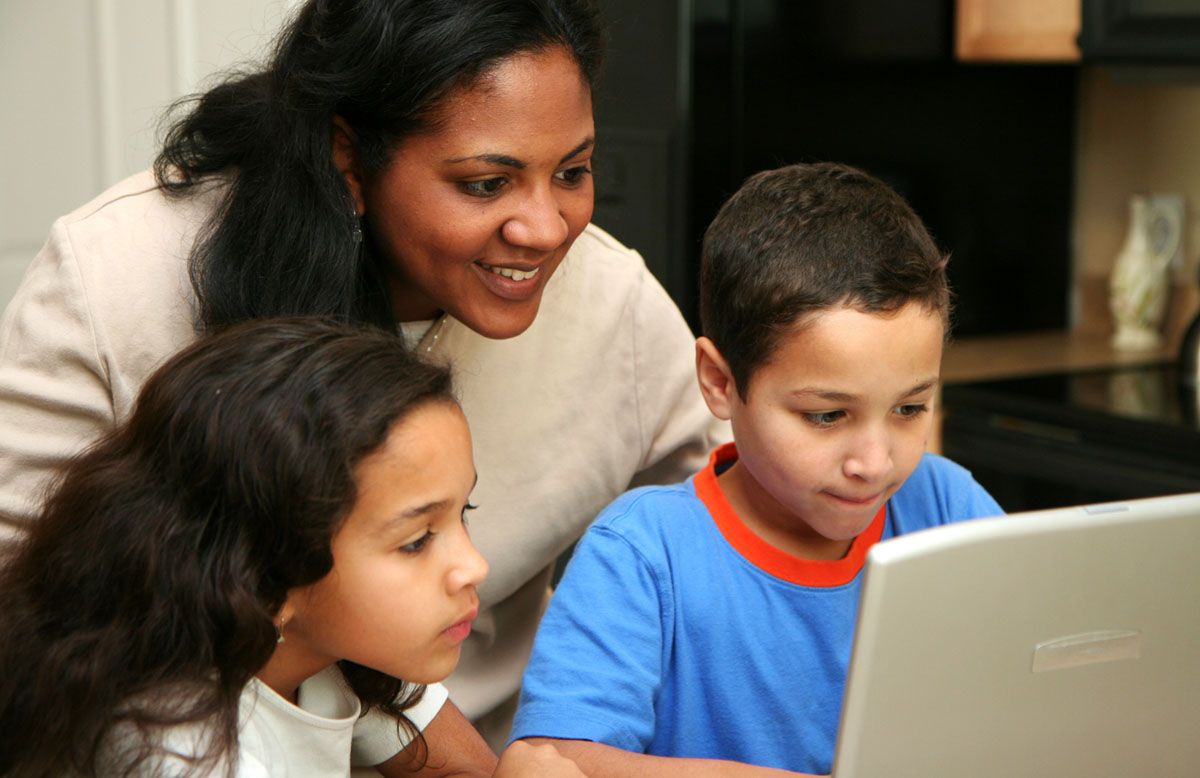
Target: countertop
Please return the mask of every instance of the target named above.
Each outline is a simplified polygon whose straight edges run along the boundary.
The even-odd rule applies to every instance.
[[[1057,330],[1044,332],[972,337],[954,341],[947,347],[943,358],[941,380],[945,384],[1077,370],[1098,369],[1115,366],[1157,363],[1174,359],[1176,347],[1172,344],[1165,344],[1156,349],[1136,352],[1113,350],[1108,333],[1091,333]]]
[[[1055,330],[1041,332],[970,337],[954,340],[946,348],[942,363],[941,381],[943,385],[1012,377],[1027,376],[1077,370],[1100,369],[1108,367],[1157,363],[1174,359],[1177,345],[1168,342],[1156,349],[1136,352],[1115,350],[1110,346],[1110,333]],[[937,453],[941,452],[941,398],[936,404],[934,427],[926,450]]]

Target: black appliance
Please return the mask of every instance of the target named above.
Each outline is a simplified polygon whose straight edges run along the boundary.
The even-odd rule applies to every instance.
[[[943,388],[943,453],[971,470],[1007,511],[1014,511],[1200,491],[1200,416],[1196,389],[1180,383],[1176,365],[1171,363],[949,385]]]
[[[612,29],[611,55],[597,95],[596,222],[639,250],[695,327],[700,238],[719,206],[751,173],[788,163],[831,159],[859,166],[887,181],[911,202],[941,247],[953,256],[948,273],[957,298],[956,334],[960,336],[1064,328],[1068,320],[1071,218],[1078,68],[1070,65],[998,65],[957,63],[953,50],[954,0],[607,0],[602,4]]]
[[[1195,0],[1083,0],[1079,46],[1084,62],[1115,63],[1200,64],[1200,3]]]

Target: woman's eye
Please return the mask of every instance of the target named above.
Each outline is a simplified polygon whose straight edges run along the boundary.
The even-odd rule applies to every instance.
[[[587,176],[591,174],[591,169],[586,166],[578,166],[561,171],[555,174],[556,178],[568,186],[577,186],[581,184]]]
[[[468,525],[467,512],[474,510],[479,506],[468,503],[463,506],[461,518],[462,522],[464,526]]]
[[[845,416],[845,411],[831,411],[812,413],[802,413],[804,419],[815,426],[824,427],[831,426]]]
[[[926,404],[910,404],[900,406],[897,410],[898,414],[903,417],[912,418],[917,417],[929,410]]]
[[[478,197],[490,197],[496,195],[504,188],[506,181],[503,177],[496,177],[475,181],[468,181],[459,183],[462,189],[467,194]]]
[[[406,553],[415,554],[420,552],[432,539],[436,533],[432,531],[426,531],[426,533],[413,541],[400,547],[400,550]]]

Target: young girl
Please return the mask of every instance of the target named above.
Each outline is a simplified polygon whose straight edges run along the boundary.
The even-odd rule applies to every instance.
[[[438,682],[452,671],[479,604],[476,589],[488,570],[466,534],[465,515],[476,479],[467,424],[452,394],[448,371],[414,359],[393,335],[311,319],[289,319],[246,324],[191,346],[149,379],[130,418],[68,466],[30,532],[0,573],[0,774],[12,777],[55,775],[347,775],[352,759],[391,775],[581,775],[551,750],[507,750],[498,765],[481,741],[435,724],[446,697]]]

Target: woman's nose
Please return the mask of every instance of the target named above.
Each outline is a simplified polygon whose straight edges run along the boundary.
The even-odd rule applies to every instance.
[[[515,214],[506,221],[502,227],[502,237],[511,245],[547,252],[558,249],[568,237],[569,227],[553,191],[547,187],[530,194]]]

